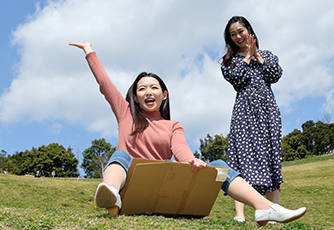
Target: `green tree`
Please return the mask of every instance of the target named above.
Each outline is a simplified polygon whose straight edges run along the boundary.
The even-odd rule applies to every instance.
[[[334,123],[325,123],[322,121],[315,122],[310,120],[302,124],[302,131],[296,129],[282,139],[282,155],[283,161],[288,161],[292,160],[305,158],[309,156],[316,155],[320,155],[327,154],[333,152],[334,148]]]
[[[201,158],[201,155],[196,149],[194,155],[196,158]]]
[[[56,143],[51,143],[47,147],[43,146],[39,147],[36,152],[39,156],[38,159],[42,159],[38,163],[37,170],[41,171],[49,177],[54,170],[55,176],[60,177],[73,177],[73,176],[77,177],[78,175],[77,169],[78,161],[75,157],[75,155],[70,147],[66,150],[63,146]]]
[[[328,152],[334,152],[334,123],[330,123],[332,124],[329,124],[329,133],[330,147],[330,151]]]
[[[30,172],[29,165],[27,169],[27,167],[28,163],[30,160],[28,156],[29,151],[27,150],[24,152],[16,152],[10,156],[7,157],[7,160],[5,166],[8,170],[10,172],[13,174],[19,175],[23,175]]]
[[[109,159],[112,154],[116,151],[116,147],[112,147],[111,144],[106,142],[104,138],[100,139],[96,139],[92,141],[92,146],[83,151],[83,163],[81,164],[81,168],[83,168],[85,172],[87,177],[92,178],[102,178],[103,174],[103,170]]]
[[[285,161],[292,161],[292,160],[305,158],[306,156],[310,154],[310,153],[311,152],[307,151],[306,146],[302,144],[301,139],[302,133],[300,130],[294,129],[291,133],[286,136],[283,137],[282,142],[282,160]]]
[[[200,139],[200,149],[199,147],[200,153],[201,159],[202,159],[207,162],[209,162],[220,159],[226,161],[228,153],[228,142],[229,136],[225,137],[224,138],[223,134],[220,135],[216,135],[213,137],[208,134],[207,135],[204,139]],[[194,154],[200,155],[197,151]]]
[[[293,150],[291,146],[286,142],[284,140],[285,136],[282,141],[282,160],[285,161],[290,161],[294,160],[296,152],[297,151]]]
[[[301,144],[304,145],[305,145],[307,151],[311,153],[312,154],[314,154],[314,150],[316,143],[316,136],[315,138],[316,127],[315,123],[311,120],[309,120],[302,124],[302,133],[300,139],[301,137]]]
[[[327,154],[333,150],[333,149],[331,146],[331,140],[330,129],[330,125],[322,122],[323,121],[319,121],[316,123],[315,134],[314,132],[315,139],[315,143],[314,154],[316,155],[320,155]]]
[[[319,121],[315,123],[312,121],[307,121],[302,125],[303,131],[301,136],[301,140],[302,144],[306,146],[306,150],[312,154],[313,155],[321,155],[329,153],[333,151],[334,141],[333,124],[328,124],[321,121]]]
[[[39,170],[43,175],[48,177],[51,176],[52,171],[55,171],[57,177],[76,177],[79,175],[77,169],[78,161],[73,153],[71,148],[65,149],[63,146],[56,143],[52,143],[47,146],[42,146],[38,148],[33,147],[31,151],[27,150],[23,152],[17,152],[11,156],[8,156],[8,159],[6,163],[6,168],[7,166],[9,172],[19,175],[23,175],[28,173],[33,174]]]
[[[5,150],[1,150],[0,153],[0,173],[4,173],[3,172],[5,168],[5,164],[7,152]]]

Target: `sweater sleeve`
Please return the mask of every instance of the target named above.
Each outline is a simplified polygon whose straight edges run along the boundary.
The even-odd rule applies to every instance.
[[[177,122],[173,125],[173,129],[171,143],[171,149],[173,154],[175,158],[178,162],[183,162],[188,163],[189,161],[190,160],[195,158],[188,145],[185,138],[185,134],[184,130],[182,126],[179,122]]]
[[[94,52],[93,52],[86,55],[86,59],[91,70],[96,80],[100,87],[100,91],[104,96],[110,105],[115,115],[118,122],[119,122],[125,114],[127,109],[129,105],[127,101],[124,98],[108,76],[104,68],[97,57],[96,53]]]

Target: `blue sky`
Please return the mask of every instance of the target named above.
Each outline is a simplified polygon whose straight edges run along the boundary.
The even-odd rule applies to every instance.
[[[334,39],[334,2],[322,0],[318,1],[287,0],[277,1],[248,1],[244,0],[236,2],[216,0],[208,2],[200,1],[159,1],[147,0],[139,1],[92,0],[80,1],[76,0],[58,1],[14,0],[3,2],[0,15],[2,56],[0,86],[0,150],[4,150],[9,154],[56,142],[64,146],[73,148],[73,152],[81,159],[81,153],[91,145],[91,141],[103,137],[115,147],[117,143],[117,124],[109,106],[99,92],[97,85],[85,61],[83,52],[77,48],[67,46],[69,41],[90,41],[110,76],[123,94],[140,71],[155,72],[165,80],[170,91],[171,101],[172,119],[180,121],[185,128],[186,136],[192,150],[198,150],[200,138],[204,138],[208,134],[227,134],[229,130],[230,118],[235,96],[234,90],[222,77],[217,61],[224,53],[223,31],[228,19],[235,15],[242,15],[249,19],[259,39],[261,49],[269,49],[279,57],[284,73],[282,79],[272,87],[282,113],[283,135],[289,134],[293,129],[301,129],[301,125],[308,120],[321,120],[326,113],[334,118],[334,82],[333,73],[334,47],[331,43]]]

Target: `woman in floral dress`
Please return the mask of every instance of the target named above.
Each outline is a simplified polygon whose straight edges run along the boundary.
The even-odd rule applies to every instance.
[[[270,85],[276,83],[282,75],[282,69],[278,63],[278,57],[271,52],[266,50],[258,50],[258,40],[249,22],[244,17],[236,16],[230,19],[225,29],[225,39],[227,51],[222,59],[221,68],[224,77],[234,88],[237,93],[233,110],[231,122],[229,142],[229,153],[227,162],[231,168],[241,172],[245,180],[257,190],[260,194],[265,195],[270,200],[275,203],[279,203],[280,185],[283,181],[281,170],[282,155],[281,150],[281,119],[280,112]],[[234,219],[240,222],[245,222],[244,211],[244,204],[235,200],[236,216]]]

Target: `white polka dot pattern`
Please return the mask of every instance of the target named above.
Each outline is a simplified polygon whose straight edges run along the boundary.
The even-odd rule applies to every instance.
[[[276,189],[280,189],[280,185],[283,181],[281,170],[282,155],[281,150],[281,115],[270,85],[277,82],[282,75],[282,69],[278,63],[278,58],[269,51],[263,51],[259,50],[258,52],[264,60],[263,64],[260,63],[253,57],[249,65],[242,60],[245,58],[239,55],[235,55],[232,60],[237,65],[228,67],[222,65],[221,68],[224,78],[232,84],[237,93],[232,115],[229,140],[229,153],[227,163],[234,169],[242,173],[244,179],[263,195]]]

